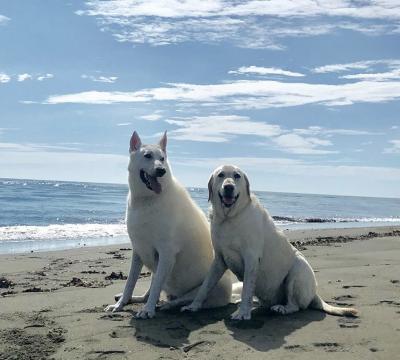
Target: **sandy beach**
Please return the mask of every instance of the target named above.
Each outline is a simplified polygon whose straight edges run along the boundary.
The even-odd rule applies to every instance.
[[[251,322],[233,322],[228,318],[238,305],[232,304],[224,308],[191,314],[177,312],[158,312],[156,319],[137,321],[132,316],[141,305],[128,305],[123,312],[115,314],[105,313],[103,307],[113,302],[114,294],[121,292],[125,283],[124,279],[129,269],[131,250],[129,245],[106,247],[89,247],[73,250],[0,256],[0,359],[178,359],[185,358],[208,359],[304,359],[377,359],[395,359],[400,351],[400,227],[395,227],[289,231],[288,235],[291,241],[302,250],[315,270],[319,285],[319,292],[325,300],[333,304],[355,306],[360,312],[360,318],[340,318],[309,310],[283,317],[255,310]],[[141,294],[149,285],[149,273],[143,272],[135,292]]]

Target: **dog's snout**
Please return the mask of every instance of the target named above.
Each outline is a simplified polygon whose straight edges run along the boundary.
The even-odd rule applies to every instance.
[[[234,194],[233,193],[235,188],[233,184],[225,184],[223,188],[224,189],[224,193],[228,195]]]
[[[156,167],[156,175],[157,177],[161,177],[165,175],[166,171],[166,169],[162,167],[158,167],[157,169]]]

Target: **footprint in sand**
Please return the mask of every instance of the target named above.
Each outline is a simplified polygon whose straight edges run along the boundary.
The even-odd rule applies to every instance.
[[[344,347],[340,344],[335,342],[320,342],[316,343],[313,343],[313,346],[317,348],[319,348],[325,351],[326,352],[333,352],[346,351]]]

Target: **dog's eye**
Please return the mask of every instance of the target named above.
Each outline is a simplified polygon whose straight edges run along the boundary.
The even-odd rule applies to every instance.
[[[223,178],[225,176],[223,172],[220,172],[218,175],[219,178]]]
[[[242,176],[238,173],[235,173],[234,176],[235,179],[240,179],[241,177]]]
[[[161,157],[160,160],[162,162],[164,162],[165,158],[163,157]]]
[[[144,156],[145,158],[150,159],[152,158],[152,154],[150,153],[146,153]]]

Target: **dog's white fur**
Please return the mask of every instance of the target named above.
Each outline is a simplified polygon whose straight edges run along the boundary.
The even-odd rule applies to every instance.
[[[173,176],[167,160],[166,148],[167,140],[165,133],[158,145],[142,145],[138,135],[135,131],[130,141],[129,184],[129,191],[126,215],[128,233],[133,247],[133,256],[129,274],[123,294],[115,304],[107,306],[106,311],[120,311],[124,305],[133,302],[146,302],[142,310],[135,314],[137,318],[151,318],[155,316],[155,309],[162,290],[166,293],[168,299],[173,299],[164,308],[191,303],[213,260],[213,252],[209,224],[206,217],[194,202],[186,190]],[[206,301],[206,307],[224,306],[230,302],[232,287],[230,278],[227,273],[212,291]],[[142,296],[131,296],[143,265],[152,271],[152,279],[149,291]],[[141,179],[140,174],[141,170],[157,179],[160,186],[157,193],[149,189]],[[157,168],[162,168],[167,171],[160,177],[156,177]]]
[[[254,295],[258,298],[262,306],[281,314],[289,314],[308,307],[321,310],[334,315],[347,316],[355,316],[357,311],[351,308],[341,308],[328,305],[317,295],[316,290],[317,285],[313,270],[303,255],[292,246],[282,232],[276,228],[272,219],[268,213],[259,202],[255,195],[250,193],[250,188],[247,176],[238,168],[234,166],[221,166],[214,171],[209,182],[209,193],[212,206],[211,225],[212,240],[215,252],[215,258],[208,274],[193,302],[181,310],[197,311],[201,306],[208,293],[228,267],[243,283],[242,300],[238,311],[232,315],[233,319],[241,320],[250,319]],[[226,198],[226,186],[231,186],[231,195]]]

